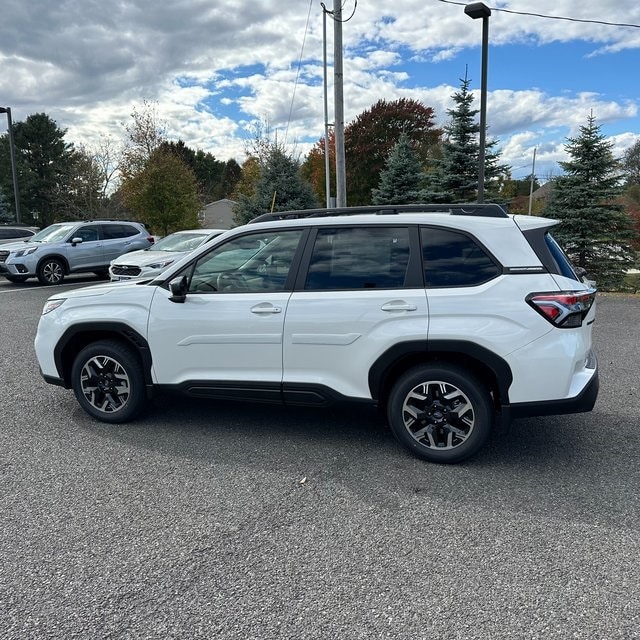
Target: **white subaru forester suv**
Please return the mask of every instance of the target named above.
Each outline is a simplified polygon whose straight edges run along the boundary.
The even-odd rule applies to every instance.
[[[337,401],[375,404],[385,412],[394,435],[415,454],[430,461],[454,463],[473,455],[483,445],[496,418],[506,423],[515,417],[591,411],[598,393],[598,376],[591,335],[595,314],[595,290],[578,276],[549,232],[556,221],[538,217],[508,215],[499,205],[386,206],[267,214],[200,247],[152,280],[94,286],[55,294],[45,303],[34,344],[44,380],[73,390],[82,408],[95,419],[113,423],[133,420],[157,390],[175,389],[191,396],[321,406]]]

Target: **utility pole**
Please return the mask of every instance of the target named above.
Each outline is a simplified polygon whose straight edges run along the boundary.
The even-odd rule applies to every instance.
[[[11,107],[0,107],[0,113],[6,113],[7,117],[10,154],[14,192],[16,219],[17,224],[21,223],[20,207],[16,165],[12,123],[11,111]]]
[[[336,157],[336,207],[343,207],[347,206],[346,197],[346,171],[344,131],[344,109],[343,86],[343,57],[342,34],[342,0],[334,0],[333,18],[334,22],[334,122]]]
[[[329,128],[328,115],[328,92],[327,69],[327,32],[326,28],[327,12],[325,5],[321,3],[323,10],[323,67],[324,123],[324,143],[325,165],[325,189],[326,207],[331,208],[331,185],[330,162]]]
[[[535,176],[535,168],[536,154],[537,148],[534,148],[533,155],[533,159],[531,173],[530,186],[530,190],[528,208],[528,215],[531,215],[532,211],[532,205],[533,191]]]

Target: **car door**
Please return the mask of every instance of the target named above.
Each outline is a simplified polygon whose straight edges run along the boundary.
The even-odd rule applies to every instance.
[[[318,388],[321,397],[327,387],[346,396],[369,399],[368,372],[373,362],[387,350],[398,343],[398,337],[426,345],[429,320],[426,295],[422,283],[417,229],[405,226],[383,225],[320,227],[309,252],[307,274],[301,274],[288,306],[284,330],[284,386]]]
[[[287,229],[283,231],[250,233],[235,237],[205,253],[173,278],[185,278],[189,288],[182,302],[172,301],[170,292],[160,287],[153,299],[149,316],[148,340],[153,355],[153,371],[158,384],[185,385],[195,393],[206,395],[231,395],[250,392],[279,400],[282,375],[282,337],[285,314],[292,287],[290,273],[303,231]]]
[[[71,271],[84,271],[93,269],[103,267],[104,263],[103,243],[100,231],[100,224],[89,223],[82,225],[74,230],[68,237],[66,243],[66,252],[69,265]],[[79,238],[82,242],[72,242]]]
[[[108,266],[111,261],[125,253],[135,250],[146,248],[149,244],[141,240],[140,235],[140,230],[131,224],[110,223],[101,225],[104,239],[103,245],[105,265]]]

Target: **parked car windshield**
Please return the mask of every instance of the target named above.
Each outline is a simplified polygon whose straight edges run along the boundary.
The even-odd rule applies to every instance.
[[[208,232],[200,233],[191,233],[177,232],[165,237],[155,243],[148,250],[156,251],[177,252],[181,252],[190,251],[200,246],[209,234]]]
[[[61,241],[65,238],[69,231],[73,229],[76,225],[76,223],[57,223],[49,226],[34,235],[28,242],[37,242],[44,243]]]

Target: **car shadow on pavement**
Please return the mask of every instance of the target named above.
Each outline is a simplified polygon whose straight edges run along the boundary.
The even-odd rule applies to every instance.
[[[348,495],[381,508],[400,509],[415,501],[434,500],[444,507],[503,510],[592,524],[629,526],[629,500],[640,478],[633,451],[637,451],[638,435],[633,446],[601,446],[597,439],[617,430],[616,417],[595,412],[562,417],[560,425],[557,417],[516,420],[507,430],[495,430],[486,446],[474,458],[457,465],[437,465],[417,459],[396,442],[381,413],[372,407],[319,409],[198,400],[169,395],[155,400],[147,414],[136,422],[123,425],[98,424],[79,411],[73,416],[83,422],[83,427],[132,448],[150,449],[177,460],[194,460],[218,473],[237,473],[239,468],[248,476],[275,475],[287,482],[330,483]],[[625,425],[634,434],[640,433],[637,425]]]

